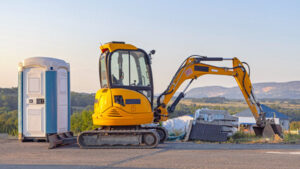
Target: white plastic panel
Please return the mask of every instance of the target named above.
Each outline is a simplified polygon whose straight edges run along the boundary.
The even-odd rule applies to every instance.
[[[67,70],[62,68],[61,68],[57,70],[57,112],[57,131],[58,133],[67,132],[68,128],[68,77]]]
[[[34,68],[28,68],[24,69],[23,80],[23,101],[24,99],[23,106],[23,133],[25,137],[44,137],[46,136],[45,127],[45,104],[37,104],[37,99],[43,99],[45,98],[44,94],[45,86],[45,69],[37,67],[32,67]]]
[[[67,132],[68,126],[68,121],[67,110],[68,112],[67,106],[59,106],[58,109],[58,113],[57,111],[58,115],[57,122],[58,131],[57,131],[58,133]]]
[[[35,77],[34,75],[36,74],[34,74],[30,76],[30,75],[29,73],[28,80],[28,93],[32,94],[33,93],[41,93],[41,81],[40,77]]]
[[[44,127],[43,123],[44,115],[43,109],[28,109],[27,124],[27,130],[31,132],[31,134],[39,135],[43,135],[44,131]]]

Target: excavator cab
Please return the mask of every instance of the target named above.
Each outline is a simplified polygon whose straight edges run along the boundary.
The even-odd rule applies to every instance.
[[[151,68],[148,55],[144,51],[140,49],[134,50],[127,50],[121,49],[123,50],[117,50],[110,52],[107,50],[101,54],[99,62],[99,69],[100,83],[102,88],[124,88],[132,90],[139,92],[143,94],[148,98],[150,102],[152,102],[153,96],[153,90],[152,75]]]
[[[152,105],[153,101],[153,83],[152,74],[149,55],[144,50],[136,48],[135,46],[121,42],[111,42],[100,46],[101,52],[102,52],[99,61],[99,72],[101,88],[97,93],[94,106],[93,125],[108,126],[132,126],[150,123],[153,121]]]

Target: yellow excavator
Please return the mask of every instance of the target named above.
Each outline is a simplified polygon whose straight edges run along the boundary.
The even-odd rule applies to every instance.
[[[234,77],[244,97],[256,120],[256,125],[254,129],[256,135],[269,137],[275,134],[281,135],[281,129],[279,125],[275,125],[274,121],[266,119],[265,114],[262,110],[259,103],[255,99],[249,75],[244,65],[248,65],[236,58],[214,58],[196,55],[189,56],[181,65],[175,74],[166,90],[162,94],[158,96],[156,107],[154,104],[153,82],[151,66],[151,57],[155,52],[153,49],[148,55],[145,51],[134,46],[123,42],[111,42],[100,46],[101,54],[99,61],[99,69],[101,89],[97,91],[94,104],[93,124],[100,127],[91,131],[85,131],[79,134],[77,141],[81,148],[152,148],[157,146],[160,142],[164,142],[167,138],[167,131],[157,124],[168,119],[168,114],[173,112],[176,106],[184,96],[187,89],[194,80],[203,75],[224,75]],[[221,67],[209,65],[203,62],[216,61],[225,61],[227,60],[232,61],[233,67]],[[168,104],[178,89],[186,80],[190,80],[186,88],[178,96],[169,107]]]

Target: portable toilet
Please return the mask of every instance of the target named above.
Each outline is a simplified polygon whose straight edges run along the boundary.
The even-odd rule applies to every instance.
[[[23,62],[19,63],[18,82],[18,125],[19,139],[23,141],[35,139],[42,140],[47,140],[49,135],[53,134],[66,132],[70,130],[70,74],[69,72],[70,68],[69,64],[62,60],[48,57],[32,57],[24,60]]]

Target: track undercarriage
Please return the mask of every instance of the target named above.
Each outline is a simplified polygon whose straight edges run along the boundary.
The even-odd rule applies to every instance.
[[[130,126],[111,126],[105,127],[98,128],[92,131],[87,131],[80,133],[77,138],[77,142],[81,148],[109,148],[153,148],[157,146],[161,141],[161,143],[165,141],[167,137],[167,131],[162,127],[152,127]]]

